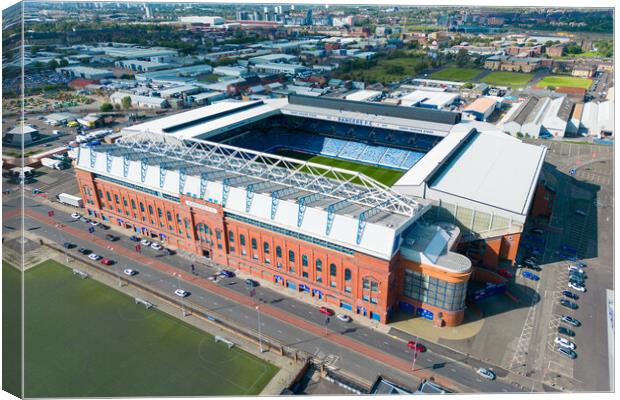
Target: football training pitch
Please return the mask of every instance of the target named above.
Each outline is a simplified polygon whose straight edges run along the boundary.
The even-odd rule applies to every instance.
[[[285,150],[283,149],[275,151],[276,154],[283,156],[339,168],[360,172],[373,179],[387,186],[391,186],[404,175],[404,172],[360,163],[316,155],[312,155],[291,150]]]
[[[72,270],[52,261],[47,261],[25,272],[25,397],[89,397],[257,395],[277,372],[277,368],[237,348],[229,349],[222,343],[216,344],[212,336],[162,312],[135,304],[133,299],[92,279],[80,279],[72,274]],[[15,280],[20,277],[6,271],[11,266],[3,265],[3,278]]]
[[[482,70],[474,68],[463,68],[449,67],[436,72],[432,73],[430,77],[434,79],[446,80],[451,81],[467,81],[472,80],[478,76],[482,71]]]
[[[546,88],[551,86],[552,87],[566,87],[588,89],[592,83],[592,79],[574,77],[568,76],[547,76],[537,83],[537,86]]]
[[[486,83],[490,85],[503,86],[516,87],[520,87],[524,86],[532,79],[534,75],[529,73],[505,72],[492,72],[485,76],[479,81]]]

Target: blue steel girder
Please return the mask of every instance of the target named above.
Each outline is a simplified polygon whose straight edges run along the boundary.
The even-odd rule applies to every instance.
[[[142,158],[140,161],[140,174],[141,182],[144,183],[146,177],[146,173],[148,168],[148,165],[145,158]]]
[[[348,206],[352,204],[351,202],[360,198],[363,195],[359,194],[355,196],[353,196],[349,199],[344,199],[339,201],[335,203],[330,204],[327,209],[327,214],[326,235],[329,235],[331,231],[335,217],[335,212]]]
[[[159,168],[159,187],[162,188],[163,188],[165,181],[166,171],[166,166],[162,163],[160,163]]]
[[[365,228],[367,220],[373,216],[378,214],[381,210],[381,207],[388,202],[386,202],[374,207],[370,209],[366,210],[362,212],[358,215],[358,226],[356,238],[356,243],[359,245],[361,242]]]
[[[93,168],[94,168],[96,160],[96,152],[92,149],[94,148],[90,147],[90,152],[89,150],[90,156],[90,167]]]
[[[207,184],[210,179],[215,179],[213,180],[220,178],[229,174],[227,171],[213,171],[209,172],[204,172],[200,174],[200,198],[204,200],[206,193]]]
[[[128,176],[129,165],[130,161],[128,155],[124,155],[123,158],[123,176],[126,177]]]
[[[83,147],[79,146],[78,145],[77,156],[77,165],[81,164],[80,163],[81,149]]]
[[[110,173],[112,164],[112,155],[110,151],[106,152],[106,172],[109,173]]]
[[[307,204],[311,203],[319,199],[324,196],[322,193],[314,193],[309,195],[303,196],[297,199],[298,203],[298,210],[297,227],[301,227]]]
[[[272,192],[271,195],[272,199],[271,208],[271,219],[273,220],[275,217],[280,198],[296,192],[299,190],[297,189],[292,187],[289,187],[281,189]]]
[[[228,197],[230,189],[230,184],[231,178],[227,178],[222,181],[222,200],[221,204],[225,208]]]
[[[254,184],[254,183],[247,185],[246,190],[246,212],[249,213],[251,208],[252,201],[254,196],[254,192],[257,191],[261,190],[268,187],[273,186],[273,183],[269,181],[265,181]]]
[[[179,193],[180,195],[183,194],[186,180],[187,176],[187,172],[186,168],[183,167],[179,169]]]

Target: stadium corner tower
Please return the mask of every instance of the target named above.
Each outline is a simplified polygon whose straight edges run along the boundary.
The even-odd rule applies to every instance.
[[[454,326],[462,323],[469,279],[482,279],[496,283],[504,279],[491,271],[500,265],[513,263],[527,216],[533,208],[546,206],[539,182],[546,147],[526,144],[497,130],[489,124],[462,121],[457,113],[319,97],[292,95],[287,98],[241,102],[229,100],[128,127],[114,144],[80,145],[76,162],[76,176],[88,215],[137,233],[272,283],[365,318],[387,323],[397,313],[428,318],[438,325]],[[397,171],[401,176],[391,188],[357,172],[279,155],[285,150]]]

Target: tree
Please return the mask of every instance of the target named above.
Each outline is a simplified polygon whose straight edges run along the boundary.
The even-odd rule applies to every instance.
[[[50,60],[47,65],[49,69],[54,69],[58,68],[59,64],[58,63],[55,59]]]
[[[405,68],[401,65],[389,65],[385,70],[387,74],[394,75],[401,75],[405,73]]]
[[[70,64],[69,63],[66,59],[62,58],[61,57],[59,64],[60,67],[66,67]]]
[[[455,59],[457,66],[461,67],[465,66],[468,62],[469,58],[467,50],[463,49],[460,49],[457,54]]]
[[[473,83],[469,82],[468,82],[464,84],[463,85],[462,87],[466,89],[470,89],[474,87]]]
[[[132,101],[130,96],[125,96],[127,97],[123,97],[121,101],[122,107],[126,109],[130,109],[132,106]]]
[[[121,105],[117,103],[117,104],[114,105],[115,110],[120,110],[121,106]]]
[[[103,112],[110,112],[114,109],[113,108],[112,104],[108,103],[103,103],[100,107],[100,111]]]

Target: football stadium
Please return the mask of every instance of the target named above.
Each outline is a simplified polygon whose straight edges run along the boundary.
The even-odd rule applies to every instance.
[[[527,215],[545,211],[545,191],[539,180],[546,148],[527,144],[483,122],[461,120],[460,113],[330,98],[291,95],[287,98],[250,101],[225,101],[125,128],[116,143],[79,147],[75,173],[89,215],[241,271],[357,315],[386,323],[397,310],[431,320],[438,325],[454,326],[462,323],[469,280],[478,266],[492,269],[514,261]]]

